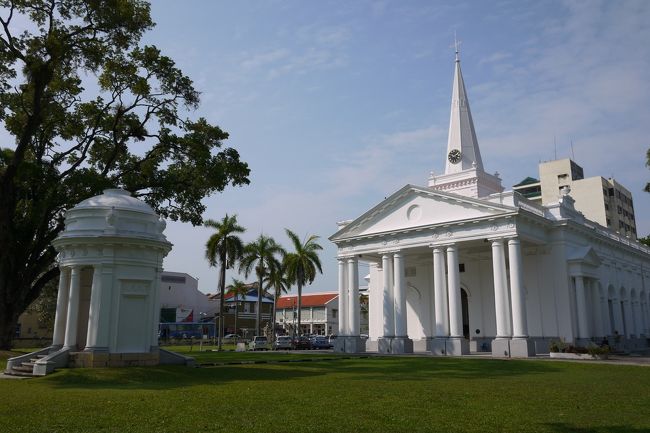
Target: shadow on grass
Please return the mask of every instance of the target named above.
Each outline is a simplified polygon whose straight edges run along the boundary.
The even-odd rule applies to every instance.
[[[225,366],[211,369],[203,368],[194,368],[179,366],[161,366],[157,367],[137,367],[94,369],[65,369],[39,380],[59,388],[109,389],[144,389],[159,390],[201,385],[217,386],[231,382],[252,380],[257,381],[265,381],[296,379],[317,375],[319,373],[292,369],[279,372],[252,366]]]
[[[330,375],[347,380],[362,381],[407,381],[437,378],[443,379],[479,379],[502,378],[508,376],[539,374],[558,371],[558,367],[552,366],[548,363],[520,361],[475,360],[433,358],[366,358],[341,360],[297,362],[278,364],[231,365],[200,368],[192,368],[176,366],[141,367],[102,369],[66,369],[40,380],[60,388],[110,389],[147,389],[158,390],[200,385],[217,386],[232,382],[243,381],[280,381]]]
[[[547,373],[561,371],[559,367],[542,362],[497,360],[485,359],[467,359],[430,357],[412,358],[371,358],[352,361],[331,362],[330,371],[351,374],[350,380],[402,380],[407,381],[431,378],[460,379],[486,379]]]
[[[563,433],[636,433],[650,433],[650,429],[646,428],[637,428],[626,425],[615,425],[595,427],[578,427],[565,423],[551,423],[547,424],[553,431]]]

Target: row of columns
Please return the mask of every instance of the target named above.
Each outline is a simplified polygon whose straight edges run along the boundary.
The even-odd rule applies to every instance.
[[[619,335],[630,338],[650,335],[650,313],[647,308],[647,304],[637,299],[622,299],[616,298],[610,299],[604,291],[599,288],[597,279],[581,276],[575,276],[573,280],[575,292],[577,323],[577,338],[582,339],[589,339],[595,337],[604,337],[613,335],[615,330]]]

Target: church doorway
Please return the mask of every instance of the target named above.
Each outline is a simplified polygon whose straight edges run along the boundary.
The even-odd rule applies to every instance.
[[[470,337],[469,313],[468,302],[468,295],[465,289],[461,288],[461,294],[462,314],[463,334],[464,338],[469,339]]]

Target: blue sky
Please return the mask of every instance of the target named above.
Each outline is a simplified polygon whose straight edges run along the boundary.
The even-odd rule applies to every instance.
[[[153,1],[152,14],[158,26],[146,36],[146,43],[157,45],[191,77],[202,94],[202,104],[197,113],[231,133],[226,144],[237,148],[251,169],[251,185],[208,198],[206,217],[216,219],[235,213],[248,230],[243,239],[251,240],[263,232],[286,245],[285,226],[302,235],[315,233],[322,237],[324,272],[308,290],[336,290],[336,249],[326,238],[336,231],[336,221],[356,217],[408,182],[424,186],[431,170],[440,173],[444,166],[453,70],[453,39],[455,30],[460,40],[463,72],[486,171],[500,173],[507,188],[529,175],[536,176],[538,162],[553,159],[555,136],[558,158],[571,156],[570,142],[586,176],[613,176],[633,192],[639,235],[650,233],[650,195],[641,191],[650,174],[644,163],[645,152],[650,146],[650,1],[512,1],[490,2],[376,1]],[[175,247],[164,263],[166,268],[199,277],[201,291],[215,291],[217,271],[204,260],[204,244],[211,230],[170,222],[166,234]]]

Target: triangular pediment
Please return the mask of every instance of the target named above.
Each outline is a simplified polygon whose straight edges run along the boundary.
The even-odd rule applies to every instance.
[[[568,255],[568,261],[573,262],[580,263],[596,267],[600,266],[601,262],[600,258],[593,248],[589,246],[585,246],[572,249]]]
[[[407,185],[361,216],[348,224],[330,238],[332,240],[392,232],[477,219],[488,218],[515,211],[517,209],[506,206],[499,205],[483,200],[470,198],[450,193],[445,193],[428,188]]]

